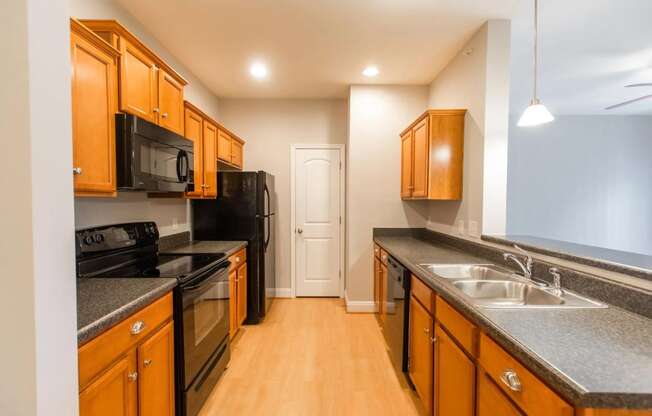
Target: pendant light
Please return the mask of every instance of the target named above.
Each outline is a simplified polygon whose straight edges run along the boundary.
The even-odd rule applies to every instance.
[[[540,101],[537,95],[538,91],[537,79],[538,75],[538,0],[534,0],[534,68],[533,97],[528,106],[523,113],[518,122],[518,126],[522,127],[539,125],[553,121],[554,117]]]

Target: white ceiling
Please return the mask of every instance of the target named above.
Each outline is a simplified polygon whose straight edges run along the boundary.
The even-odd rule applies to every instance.
[[[652,87],[624,88],[625,84],[647,82],[652,82],[652,0],[540,0],[540,97],[553,114],[652,114],[652,99],[609,111],[603,110],[607,106],[643,95],[652,94]],[[520,1],[512,23],[511,112],[519,114],[529,102],[532,92],[532,55],[533,1]]]
[[[517,0],[210,0],[116,0],[142,23],[179,59],[219,97],[347,97],[349,85],[359,83],[400,84],[428,84],[487,18],[511,18]],[[247,68],[253,60],[263,60],[269,65],[270,75],[266,81],[252,80]],[[377,65],[381,72],[372,82],[360,73],[369,64]]]

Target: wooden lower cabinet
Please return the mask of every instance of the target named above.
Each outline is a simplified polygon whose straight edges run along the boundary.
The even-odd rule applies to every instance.
[[[433,407],[433,379],[434,365],[433,340],[434,321],[428,310],[417,301],[415,297],[410,297],[409,340],[409,376],[419,397],[428,413],[432,415]]]
[[[245,322],[247,315],[247,274],[246,249],[244,248],[228,258],[231,263],[229,274],[229,289],[230,293],[229,302],[229,331],[230,339],[234,337],[239,329]]]
[[[435,329],[435,399],[436,415],[441,416],[473,416],[475,404],[475,379],[476,369],[475,364],[438,323]]]
[[[477,393],[477,416],[523,416],[522,412],[506,397],[485,372],[480,369],[478,372]]]
[[[121,358],[105,372],[82,391],[79,396],[80,416],[136,416],[138,411],[138,399],[136,351],[132,351]]]
[[[172,295],[168,294],[80,347],[78,352],[79,368],[79,396],[80,416],[174,416],[175,409],[174,386],[174,334],[172,316]]]

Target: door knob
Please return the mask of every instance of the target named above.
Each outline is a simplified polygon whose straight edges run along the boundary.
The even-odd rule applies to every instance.
[[[302,234],[303,232],[302,228],[298,228],[297,231],[298,234]]]

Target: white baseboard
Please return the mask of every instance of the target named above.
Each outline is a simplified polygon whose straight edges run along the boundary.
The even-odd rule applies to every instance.
[[[348,313],[375,313],[375,305],[373,301],[355,301],[349,300],[345,290],[345,299],[346,309]]]
[[[290,288],[276,288],[275,293],[275,297],[278,298],[292,298],[292,289]]]

